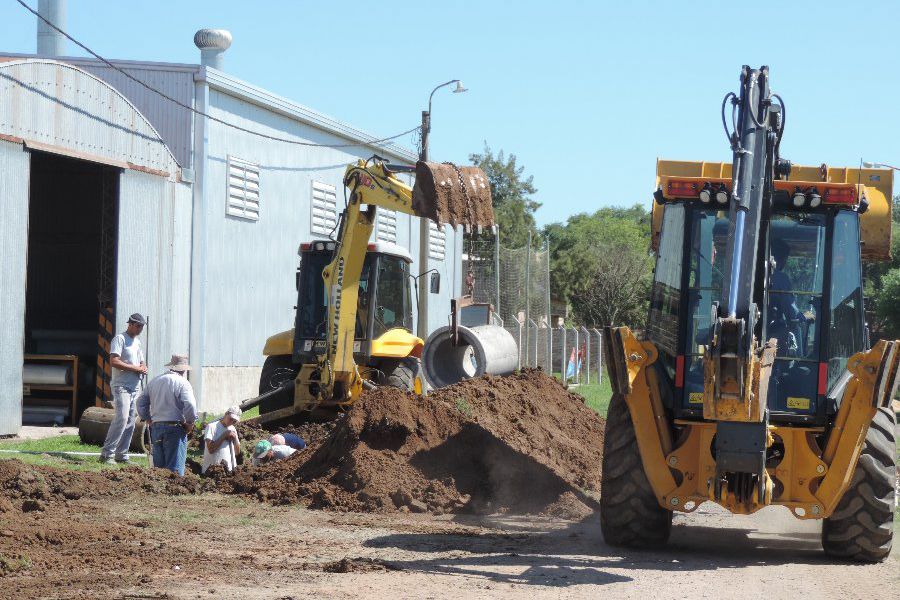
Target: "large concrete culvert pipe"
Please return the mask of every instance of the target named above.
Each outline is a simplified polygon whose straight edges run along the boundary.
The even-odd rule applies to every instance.
[[[436,330],[427,338],[422,355],[422,362],[426,377],[433,388],[439,388],[454,384],[468,378],[478,377],[485,374],[498,375],[506,375],[515,371],[518,366],[518,347],[512,335],[506,329],[492,325],[470,327],[458,326],[459,342],[456,347],[451,343],[450,327],[446,326]]]

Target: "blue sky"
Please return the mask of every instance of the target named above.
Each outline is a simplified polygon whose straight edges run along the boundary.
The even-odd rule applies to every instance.
[[[225,56],[225,71],[378,135],[390,135],[417,125],[431,88],[448,79],[461,78],[470,92],[457,96],[444,89],[434,96],[431,159],[461,162],[486,142],[494,149],[515,153],[538,187],[540,225],[609,205],[650,204],[657,157],[697,160],[731,160],[718,113],[723,94],[737,89],[740,65],[770,65],[772,86],[787,102],[787,127],[781,154],[801,164],[857,165],[860,160],[900,163],[900,43],[896,34],[900,3],[781,2],[761,10],[745,3],[705,2],[420,2],[314,2],[210,0],[69,0],[68,31],[108,58],[194,63],[200,60],[191,36],[201,26],[230,29],[235,41]],[[0,0],[0,51],[30,53],[35,51],[35,19],[12,0]]]

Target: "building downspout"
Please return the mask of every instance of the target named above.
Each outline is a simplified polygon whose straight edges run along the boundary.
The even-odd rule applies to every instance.
[[[208,158],[208,120],[195,112],[194,119],[193,160],[194,176],[192,207],[190,321],[189,358],[192,370],[191,380],[199,408],[206,404],[203,398],[203,377],[205,330],[206,261],[207,253],[206,221],[205,174]],[[209,88],[206,78],[206,67],[201,67],[199,72],[195,74],[195,108],[204,113],[208,112],[209,100]]]

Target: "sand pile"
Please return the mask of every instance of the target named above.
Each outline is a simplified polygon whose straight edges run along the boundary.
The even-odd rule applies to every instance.
[[[380,388],[363,396],[353,408],[334,424],[328,436],[286,460],[258,468],[243,469],[233,476],[220,478],[218,484],[221,491],[253,494],[262,500],[278,503],[303,503],[315,508],[368,511],[459,512],[490,512],[505,511],[570,515],[587,511],[591,492],[599,490],[603,420],[557,381],[534,369],[515,376],[478,378],[437,391],[425,399],[391,388]]]

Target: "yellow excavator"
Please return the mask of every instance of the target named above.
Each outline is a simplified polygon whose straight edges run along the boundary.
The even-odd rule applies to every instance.
[[[297,277],[298,301],[294,328],[268,338],[264,350],[266,357],[260,382],[260,396],[241,404],[244,409],[259,405],[261,423],[299,416],[312,419],[328,419],[351,406],[365,389],[387,384],[422,395],[426,386],[420,362],[424,341],[412,333],[411,281],[419,281],[408,272],[412,259],[406,250],[394,244],[369,241],[379,207],[433,220],[439,225],[486,227],[494,225],[490,189],[485,173],[476,167],[420,162],[415,167],[390,164],[377,156],[348,166],[343,181],[349,192],[347,205],[340,216],[336,239],[300,244],[301,265]],[[415,187],[408,186],[397,175],[415,173]],[[441,280],[433,272],[429,288],[437,293]]]
[[[877,169],[794,166],[779,153],[785,122],[785,103],[770,91],[768,68],[742,68],[740,93],[727,94],[722,104],[722,119],[733,155],[731,164],[659,160],[653,217],[653,247],[657,256],[645,339],[639,339],[625,326],[605,329],[605,352],[614,392],[607,421],[601,485],[601,527],[607,543],[626,546],[656,546],[667,542],[674,512],[691,512],[709,500],[736,514],[750,514],[771,505],[784,506],[800,519],[822,519],[822,545],[828,555],[865,562],[883,561],[891,550],[896,489],[895,415],[890,406],[897,389],[900,342],[886,339],[871,345],[865,318],[861,262],[890,258],[892,171]]]

